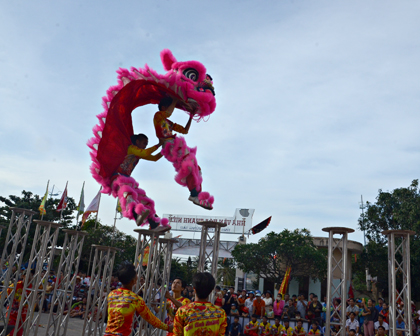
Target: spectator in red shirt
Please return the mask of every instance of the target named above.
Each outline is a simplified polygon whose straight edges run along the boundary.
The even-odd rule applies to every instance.
[[[265,303],[261,298],[261,293],[257,293],[256,296],[256,298],[253,303],[253,311],[252,313],[258,316],[263,317],[265,313]]]

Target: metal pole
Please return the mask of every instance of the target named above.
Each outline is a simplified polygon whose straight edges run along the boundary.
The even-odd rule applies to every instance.
[[[82,336],[87,335],[91,336],[102,335],[104,331],[104,323],[107,311],[106,312],[107,304],[107,295],[109,292],[112,273],[115,256],[115,253],[120,250],[114,247],[94,245],[95,251],[94,261],[92,266],[90,291],[94,291],[92,300],[92,292],[88,297],[86,313],[83,329]]]
[[[76,279],[83,246],[84,238],[88,233],[84,231],[70,230],[64,228],[65,238],[60,257],[58,272],[59,276],[63,270],[63,278],[59,286],[55,286],[51,300],[51,307],[49,314],[45,335],[52,336],[66,335],[67,327],[70,315],[63,312],[71,307],[74,289],[76,283]],[[54,307],[57,306],[56,315],[54,312]],[[34,334],[37,335],[37,327]]]
[[[33,216],[37,213],[30,210],[11,207],[12,214],[7,233],[3,250],[0,261],[1,266],[6,262],[8,262],[8,270],[0,275],[0,280],[4,285],[3,289],[0,296],[0,317],[5,327],[0,333],[1,336],[5,336],[9,318],[4,312],[5,302],[11,303],[15,295],[16,286],[18,281],[22,262],[24,254],[28,235]],[[13,287],[9,294],[6,289],[9,284]],[[17,254],[17,248],[20,247],[21,249]],[[15,271],[13,271],[13,266],[17,267]]]
[[[390,288],[389,301],[389,332],[390,336],[396,336],[398,331],[402,331],[407,336],[413,336],[411,308],[411,281],[410,258],[410,235],[414,235],[415,231],[405,230],[387,230],[382,232],[388,239],[388,253],[389,257],[388,270]],[[401,317],[405,325],[404,329],[397,328],[396,324],[398,317]],[[400,313],[396,306],[400,300],[404,305],[404,312]],[[397,278],[402,278],[402,286],[399,292],[397,290]]]
[[[28,335],[32,325],[36,325],[40,317],[40,309],[37,315],[35,312],[35,304],[40,295],[38,295],[41,291],[41,303],[45,295],[46,288],[40,289],[41,278],[46,279],[53,262],[53,257],[58,236],[59,230],[62,224],[45,221],[35,220],[34,221],[37,225],[37,229],[35,234],[30,257],[28,264],[27,272],[21,297],[18,314],[18,321],[20,321],[24,310],[27,310],[27,318],[14,329],[14,336],[15,336],[21,331],[23,331],[23,335]],[[44,277],[41,276],[44,263],[47,263],[47,271]],[[29,273],[33,265],[35,265],[33,277]]]
[[[221,228],[228,225],[225,223],[209,221],[203,221],[196,224],[203,226],[202,227],[200,246],[199,259],[198,272],[203,272],[207,261],[210,265],[210,271],[213,276],[217,282],[218,258],[219,252],[220,238]],[[209,298],[210,302],[212,302],[214,297],[214,292],[212,292]],[[209,234],[210,229],[214,229],[214,233],[211,237]],[[207,254],[207,248],[211,251]]]
[[[331,248],[333,245],[333,236],[332,232],[329,233],[328,248],[328,259],[327,280],[327,292],[326,313],[326,333],[328,334],[331,329],[330,320],[331,322],[332,295],[333,274],[332,269],[332,257],[333,249]]]
[[[329,233],[328,256],[327,302],[326,321],[326,335],[329,336],[331,329],[331,325],[338,325],[340,328],[337,334],[342,336],[346,336],[346,312],[345,307],[347,296],[347,283],[349,275],[348,264],[348,250],[347,241],[348,233],[354,232],[353,229],[342,227],[328,227],[321,230]],[[341,300],[341,304],[336,307],[333,306],[331,302],[335,295],[337,297]],[[339,322],[331,322],[331,312],[338,317]],[[334,283],[334,278],[339,279],[340,283],[336,286]],[[334,239],[335,234],[341,235],[341,239]],[[337,259],[334,253],[338,254]]]
[[[136,248],[136,253],[135,264],[138,276],[136,284],[133,289],[134,292],[140,295],[142,293],[144,300],[149,309],[153,309],[152,306],[154,303],[154,296],[158,293],[158,289],[156,285],[159,278],[161,278],[159,268],[161,255],[160,254],[161,251],[160,236],[171,229],[169,227],[165,230],[156,232],[152,230],[137,229],[133,230],[138,233],[138,238]],[[150,334],[153,333],[153,328],[149,327],[148,324],[139,316],[137,316],[133,319],[133,335],[138,336],[152,335]],[[143,260],[147,254],[147,248],[149,249],[146,268],[143,265]],[[163,302],[164,293],[161,293],[161,301]],[[142,277],[144,281],[142,285],[140,281]],[[136,323],[137,325],[137,330],[134,330]]]

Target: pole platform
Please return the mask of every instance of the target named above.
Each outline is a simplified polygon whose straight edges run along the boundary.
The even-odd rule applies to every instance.
[[[411,305],[411,284],[410,253],[410,237],[416,233],[411,230],[386,230],[381,233],[388,237],[388,269],[389,293],[389,336],[396,336],[398,331],[402,331],[407,336],[413,336]],[[398,317],[402,317],[405,327],[404,329],[397,329],[396,325]],[[398,292],[397,285],[397,279],[403,280]],[[403,303],[402,311],[396,308],[400,301]]]
[[[104,323],[107,312],[107,295],[110,291],[110,285],[115,257],[115,253],[121,249],[113,247],[97,245],[91,245],[95,250],[94,258],[92,267],[90,288],[89,289],[93,295],[89,295],[87,303],[86,314],[83,327],[82,336],[87,335],[92,336],[103,335],[104,331]]]
[[[172,257],[173,243],[177,241],[174,239],[163,238],[166,232],[170,230],[169,226],[167,229],[160,231],[137,229],[133,230],[138,234],[135,259],[135,264],[138,277],[136,285],[133,289],[134,292],[142,296],[147,306],[151,311],[156,307],[155,297],[159,294],[161,303],[166,301],[164,292],[168,289]],[[139,315],[133,321],[133,330],[135,325],[138,328],[134,330],[133,335],[138,336],[161,336],[161,330],[153,328],[146,323]],[[163,321],[166,305],[160,303],[157,315]],[[160,266],[163,259],[163,267]],[[143,265],[145,260],[147,264]]]
[[[226,227],[228,224],[219,222],[211,221],[203,221],[201,222],[197,222],[197,224],[202,226],[201,234],[200,247],[199,255],[198,272],[204,272],[207,264],[210,264],[210,272],[217,281],[218,258],[219,254],[220,237],[221,229],[222,227]],[[211,302],[214,295],[213,291],[209,298]],[[214,233],[212,235],[209,234],[209,231]],[[209,249],[209,252],[206,251]]]
[[[339,298],[343,305],[347,299],[347,286],[349,274],[348,273],[348,250],[347,241],[348,233],[354,232],[354,229],[343,227],[328,227],[321,230],[329,233],[328,248],[328,263],[327,286],[326,328],[327,334],[328,336],[331,329],[331,326],[336,325],[340,327],[340,328],[336,335],[346,336],[346,309],[340,309],[341,306],[334,307],[332,304],[332,298]],[[331,321],[331,317],[332,315],[339,319],[337,321]],[[334,239],[335,234],[341,235],[340,239]],[[334,283],[334,278],[340,280],[339,284]]]
[[[5,328],[0,332],[0,336],[4,336],[6,332],[9,318],[5,313],[4,307],[6,302],[12,302],[15,295],[16,287],[21,269],[22,262],[26,247],[33,215],[38,214],[31,210],[14,207],[10,207],[12,213],[5,240],[5,242],[0,259],[0,264],[1,266],[8,262],[8,270],[0,275],[0,283],[4,286],[0,288],[1,292],[0,299],[0,322]],[[10,285],[12,289],[9,294],[6,289]]]
[[[78,269],[82,250],[85,236],[88,235],[88,232],[67,229],[63,229],[65,236],[61,252],[58,270],[57,271],[59,277],[63,271],[63,278],[58,286],[55,286],[51,298],[51,307],[48,318],[45,335],[50,336],[55,336],[66,335],[69,318],[70,318],[69,313],[64,314],[65,310],[69,310],[69,307],[71,307]],[[56,313],[54,313],[54,307],[56,307]]]

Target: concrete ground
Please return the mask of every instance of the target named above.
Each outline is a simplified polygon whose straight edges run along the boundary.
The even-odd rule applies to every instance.
[[[84,320],[83,320],[79,318],[70,318],[68,322],[67,332],[66,335],[71,336],[80,336],[82,335]],[[41,317],[37,333],[37,336],[46,336],[46,328],[48,321],[48,314],[41,314]],[[32,327],[29,333],[31,336],[35,334],[35,329],[36,328]],[[49,332],[50,336],[53,332],[53,330],[51,327]],[[63,335],[63,329],[60,329],[60,335]]]
[[[67,332],[66,335],[71,336],[80,336],[82,335],[84,320],[79,318],[70,318],[68,322]],[[48,314],[41,314],[40,327],[39,326],[37,335],[41,336],[45,336],[46,334],[46,326],[48,322]],[[35,333],[31,330],[30,335],[32,335]],[[60,333],[61,335],[63,331],[61,329]]]

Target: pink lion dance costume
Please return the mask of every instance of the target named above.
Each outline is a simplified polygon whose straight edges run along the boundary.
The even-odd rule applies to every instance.
[[[133,211],[140,216],[145,210],[149,210],[149,218],[163,226],[168,226],[168,220],[157,218],[153,200],[147,197],[145,191],[139,188],[139,184],[130,176],[116,175],[117,170],[127,154],[127,149],[131,144],[130,137],[134,134],[131,113],[137,107],[149,104],[157,104],[164,96],[170,96],[178,99],[176,108],[184,110],[198,121],[214,112],[216,105],[212,80],[207,74],[204,65],[196,61],[178,62],[169,50],[165,49],[161,53],[161,58],[166,74],[162,75],[151,69],[146,64],[144,68],[118,69],[118,84],[109,88],[103,99],[104,112],[97,115],[99,122],[93,129],[94,136],[88,142],[92,159],[91,170],[92,175],[102,187],[102,192],[119,198],[124,217],[134,219]],[[196,148],[189,148],[183,137],[177,137],[164,143],[162,153],[166,159],[172,163],[177,173],[175,179],[180,184],[198,192],[199,203],[213,204],[214,199],[208,192],[202,192],[201,186],[202,180],[200,169],[197,163],[196,154]]]

